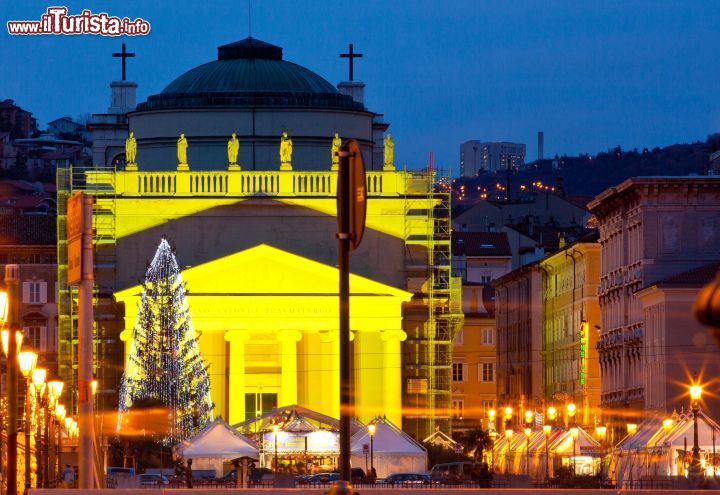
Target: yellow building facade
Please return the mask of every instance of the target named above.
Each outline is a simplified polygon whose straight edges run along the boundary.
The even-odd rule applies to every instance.
[[[600,408],[600,371],[596,344],[600,326],[600,310],[597,295],[600,271],[600,245],[596,242],[577,242],[563,248],[539,262],[539,266],[544,275],[544,322],[542,360],[543,364],[543,382],[544,398],[549,404],[562,405],[572,402],[577,406],[576,420],[582,425],[592,425],[602,420]]]
[[[233,425],[278,406],[297,404],[333,417],[339,417],[338,283],[335,199],[336,172],[268,172],[236,171],[212,172],[157,172],[98,170],[83,173],[81,182],[68,170],[69,191],[84,190],[96,197],[94,220],[96,231],[96,285],[111,293],[113,300],[99,298],[96,308],[96,334],[116,334],[124,347],[122,363],[126,358],[139,307],[144,270],[163,237],[173,245],[186,287],[189,309],[203,359],[208,366],[215,412]],[[421,371],[437,373],[451,369],[425,350],[441,348],[426,338],[428,323],[408,314],[428,306],[427,290],[435,275],[427,271],[428,254],[424,247],[436,224],[432,214],[440,199],[433,189],[433,175],[393,171],[367,173],[368,206],[367,228],[361,247],[353,253],[351,264],[351,351],[357,418],[366,422],[381,414],[399,426],[407,422],[408,380],[418,380]],[[450,415],[444,409],[412,411],[428,425]],[[434,296],[434,308],[449,315],[450,292]],[[98,356],[97,373],[106,384],[113,379],[100,361],[110,356]],[[433,389],[429,379],[421,396],[451,392]],[[407,269],[406,252],[415,253],[414,265]],[[422,399],[412,394],[413,405]]]

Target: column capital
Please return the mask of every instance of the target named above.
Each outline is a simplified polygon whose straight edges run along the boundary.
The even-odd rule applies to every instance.
[[[299,342],[302,338],[302,332],[295,330],[281,330],[276,333],[277,340],[284,342]]]
[[[231,330],[225,332],[224,337],[225,341],[230,342],[234,342],[238,343],[241,342],[245,342],[250,339],[250,334],[248,331],[238,330]]]
[[[406,341],[407,335],[403,330],[399,329],[395,329],[393,330],[383,330],[380,332],[381,336],[381,340],[384,342],[388,342],[394,340],[401,342]]]

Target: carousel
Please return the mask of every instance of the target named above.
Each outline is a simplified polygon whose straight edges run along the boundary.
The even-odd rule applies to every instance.
[[[337,470],[339,447],[339,420],[296,405],[273,409],[262,415],[245,421],[233,426],[239,431],[256,442],[260,448],[259,456],[261,467],[266,467],[278,472],[283,472],[298,475],[306,475]],[[364,428],[359,423],[351,422],[351,430],[353,434]]]

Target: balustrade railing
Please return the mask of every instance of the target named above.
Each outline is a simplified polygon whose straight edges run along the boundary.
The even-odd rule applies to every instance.
[[[108,190],[107,194],[134,196],[215,196],[234,197],[269,196],[290,197],[294,196],[317,197],[335,197],[337,189],[337,172],[332,171],[130,171],[117,171],[114,183],[114,190]],[[419,190],[417,185],[423,183],[415,177],[419,174],[400,171],[366,172],[366,196],[394,196],[408,194],[423,194],[429,192]],[[87,184],[108,182],[106,177],[94,171],[86,171]],[[414,177],[413,186],[408,191],[406,176]],[[431,181],[425,182],[430,187]]]

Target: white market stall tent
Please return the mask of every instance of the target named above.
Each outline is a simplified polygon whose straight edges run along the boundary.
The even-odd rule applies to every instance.
[[[694,419],[691,412],[675,413],[664,425],[661,417],[650,418],[640,424],[636,433],[627,436],[616,448],[613,453],[615,468],[614,475],[618,488],[646,477],[685,476],[691,461],[693,442]],[[698,415],[698,443],[700,450],[701,464],[706,471],[706,475],[720,474],[720,464],[718,460],[720,449],[718,442],[720,438],[720,426],[701,411]]]
[[[217,476],[223,475],[223,463],[241,457],[250,457],[254,459],[258,459],[258,449],[255,443],[231,427],[221,418],[217,418],[192,437],[175,446],[174,450],[176,455],[181,457],[185,460],[189,459],[193,460],[192,468],[199,470],[214,470]]]
[[[374,464],[378,477],[383,478],[393,473],[412,472],[428,472],[428,459],[426,449],[419,443],[388,420],[384,418],[378,418],[372,421],[376,428],[373,440]],[[351,464],[355,467],[360,467],[365,470],[370,468],[370,457],[369,450],[371,441],[368,429],[364,427],[353,435],[351,439]]]

